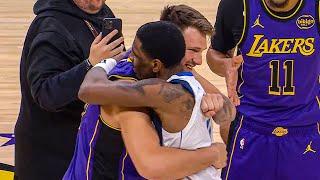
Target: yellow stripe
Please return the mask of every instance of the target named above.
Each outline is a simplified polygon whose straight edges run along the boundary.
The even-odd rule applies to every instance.
[[[301,0],[299,5],[298,7],[294,12],[294,13],[288,16],[282,17],[275,14],[271,12],[267,5],[266,4],[265,0],[262,0],[263,4],[265,8],[268,12],[269,14],[277,18],[281,19],[285,20],[283,19],[288,19],[294,16],[300,9],[302,5],[304,0]]]
[[[9,171],[0,170],[0,179],[3,180],[13,180],[14,178],[14,173]]]
[[[241,94],[240,90],[242,86],[244,83],[243,73],[244,63],[244,59],[241,65],[241,71],[240,76],[242,81],[238,87],[238,90],[237,90],[239,94]],[[245,95],[243,95],[238,98],[240,99]]]
[[[319,107],[320,110],[320,100],[318,96],[316,96],[316,97]]]
[[[318,133],[320,136],[320,124],[318,123],[317,122],[318,129]]]
[[[89,155],[87,163],[86,174],[86,179],[89,180],[89,172],[90,162],[92,150],[92,143],[96,134],[98,125],[99,124],[99,120],[98,119],[95,127],[95,130],[92,138],[91,139],[89,146],[90,148]]]
[[[244,20],[243,25],[243,29],[241,37],[239,41],[236,46],[240,46],[239,45],[242,41],[244,37],[246,29],[246,23],[247,25],[246,21],[247,21],[246,15],[247,17],[246,6],[246,0],[243,0],[244,8],[243,15],[244,17],[243,22]]]
[[[226,180],[228,179],[228,177],[232,161],[232,159],[234,152],[235,146],[237,139],[238,134],[242,126],[243,119],[243,115],[240,122],[240,125],[238,129],[237,130],[233,144],[232,150],[230,158],[228,167],[226,176]]]
[[[122,168],[121,172],[122,176],[122,180],[124,180],[124,175],[125,177],[124,172],[124,167],[125,163],[124,165],[125,159],[126,159],[128,155],[127,150],[124,158],[123,157],[122,164]]]
[[[118,131],[122,131],[120,130],[122,129],[114,127],[109,124],[105,121],[101,115],[99,116],[101,120],[103,123],[104,124],[110,128]]]
[[[109,79],[113,77],[119,79],[125,80],[129,80],[138,81],[138,80],[132,77],[123,76],[117,75],[111,75],[107,78]]]

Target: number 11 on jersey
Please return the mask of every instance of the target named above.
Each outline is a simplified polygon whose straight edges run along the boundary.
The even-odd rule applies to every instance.
[[[294,68],[294,61],[292,60],[286,60],[283,64],[283,68],[285,72],[285,86],[281,87],[280,87],[279,83],[280,79],[280,61],[278,60],[272,60],[271,62],[270,60],[269,66],[271,70],[271,82],[269,88],[269,94],[274,95],[295,95],[295,88],[293,80]]]

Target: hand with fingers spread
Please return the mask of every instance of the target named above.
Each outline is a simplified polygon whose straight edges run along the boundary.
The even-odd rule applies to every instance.
[[[122,43],[123,43],[124,39],[125,38],[121,37],[116,40],[112,42],[109,41],[119,32],[117,30],[113,30],[113,31],[103,38],[101,33],[96,37],[91,46],[90,51],[89,58],[88,58],[91,64],[94,65],[100,62],[101,60],[113,57],[118,55],[123,52],[124,46]],[[119,47],[117,46],[120,45]]]
[[[237,94],[237,90],[236,90],[238,78],[238,70],[241,65],[243,61],[243,59],[242,55],[237,56],[233,57],[232,57],[230,61],[228,61],[226,69],[226,74],[225,79],[226,77],[226,81],[228,96],[232,103],[236,106],[240,105],[240,100]]]
[[[218,112],[223,108],[224,104],[224,100],[221,94],[217,93],[213,93],[209,94],[205,94],[202,99],[201,105],[201,109],[205,116],[207,117],[211,117],[215,116],[217,112]]]

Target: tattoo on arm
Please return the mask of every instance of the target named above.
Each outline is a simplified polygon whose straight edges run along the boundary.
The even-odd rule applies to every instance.
[[[188,98],[188,99],[182,102],[183,108],[182,112],[184,112],[188,111],[193,110],[195,102],[196,101],[192,98]]]
[[[146,86],[153,85],[162,85],[164,81],[159,79],[154,78],[152,79],[147,79],[139,81],[135,83],[129,83],[131,84],[125,83],[120,84],[116,87],[124,91],[135,93],[139,93],[141,95],[145,95],[145,90]]]
[[[164,99],[164,102],[169,103],[170,103],[175,100],[179,98],[185,94],[180,87],[179,89],[178,87],[171,84],[170,85],[168,84],[163,83],[161,86],[160,90],[158,94]]]

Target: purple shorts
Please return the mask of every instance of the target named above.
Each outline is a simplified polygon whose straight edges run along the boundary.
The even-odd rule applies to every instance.
[[[319,124],[301,127],[278,127],[268,126],[263,124],[250,121],[249,123],[243,116],[239,116],[235,130],[233,133],[229,146],[228,159],[228,164],[222,173],[222,179],[225,180],[308,180],[320,180],[320,137]]]

